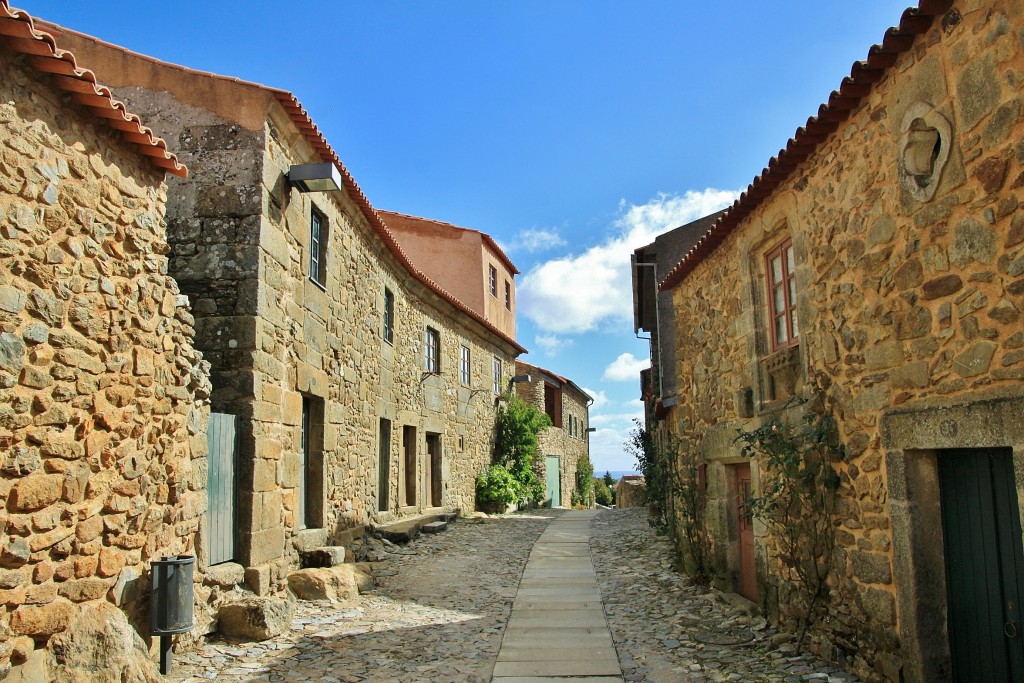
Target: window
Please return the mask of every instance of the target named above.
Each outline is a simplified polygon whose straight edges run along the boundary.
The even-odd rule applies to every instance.
[[[389,289],[385,288],[384,299],[383,330],[383,338],[389,344],[393,343],[394,304],[394,294]]]
[[[425,334],[425,369],[427,373],[440,374],[440,340],[438,331],[428,327]]]
[[[493,265],[489,265],[489,289],[491,296],[497,298],[498,294],[497,289],[497,273],[496,269]]]
[[[502,393],[501,379],[502,375],[502,367],[500,359],[496,357],[492,359],[492,374],[493,390],[494,394],[499,395]]]
[[[511,310],[511,287],[510,282],[506,280],[504,284],[505,296],[505,307],[507,310]]]
[[[311,280],[322,287],[326,286],[327,251],[328,237],[328,226],[326,217],[314,208],[311,212],[310,249],[310,259],[309,276]]]
[[[545,413],[551,418],[552,426],[562,428],[562,393],[560,388],[553,385],[545,383],[544,389],[545,401]]]
[[[771,351],[783,349],[794,345],[798,342],[799,330],[796,309],[795,261],[792,240],[788,239],[766,254],[766,276],[770,317]]]
[[[470,350],[467,346],[463,345],[460,352],[460,383],[467,386],[470,384],[471,376],[471,359]]]

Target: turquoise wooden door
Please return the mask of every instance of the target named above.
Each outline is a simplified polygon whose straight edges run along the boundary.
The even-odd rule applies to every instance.
[[[1024,554],[1011,449],[970,449],[940,452],[938,462],[948,599],[947,619],[954,678],[957,683],[993,683],[1024,680],[1024,638],[1020,602],[1024,596]]]
[[[561,507],[561,502],[560,495],[561,489],[560,466],[560,460],[559,456],[548,455],[546,458],[546,497],[549,501],[549,507]]]
[[[207,520],[209,565],[235,560],[236,492],[236,416],[211,412],[208,431],[208,480],[207,485],[208,501]]]

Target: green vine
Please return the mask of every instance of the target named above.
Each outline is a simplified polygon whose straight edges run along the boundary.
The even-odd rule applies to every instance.
[[[589,508],[590,506],[594,486],[593,475],[594,470],[592,464],[587,456],[582,456],[578,461],[575,479],[575,484],[571,502],[574,507],[580,506]]]
[[[496,419],[496,431],[493,464],[503,466],[517,483],[520,502],[534,502],[544,500],[544,486],[534,471],[538,457],[538,435],[541,430],[551,425],[550,419],[546,414],[527,404],[516,395],[505,395],[506,401],[499,409]]]
[[[783,578],[796,588],[791,594],[800,604],[789,605],[798,616],[798,647],[802,647],[807,630],[827,612],[828,580],[833,566],[835,493],[841,481],[832,464],[845,456],[832,418],[808,412],[797,425],[778,417],[750,431],[739,430],[735,440],[742,445],[743,453],[757,460],[760,477],[759,494],[748,502],[752,514],[767,526],[767,539],[785,571]]]

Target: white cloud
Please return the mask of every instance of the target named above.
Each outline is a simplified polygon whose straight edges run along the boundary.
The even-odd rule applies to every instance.
[[[534,343],[538,347],[548,356],[556,356],[559,352],[574,346],[574,340],[552,335],[541,334],[535,336]]]
[[[590,416],[589,425],[596,428],[596,431],[590,434],[590,457],[596,472],[601,473],[607,470],[618,471],[629,471],[634,469],[635,457],[628,449],[626,444],[635,425],[634,420],[643,420],[642,405],[640,411],[611,414],[595,414]]]
[[[603,242],[577,255],[568,255],[541,263],[531,269],[517,286],[518,309],[544,330],[555,333],[581,333],[593,330],[604,324],[619,325],[631,318],[632,302],[629,266],[631,253],[637,248],[650,243],[657,235],[711,213],[728,205],[738,196],[738,192],[710,188],[703,191],[687,191],[683,196],[662,194],[643,205],[626,205],[624,201],[620,203],[620,215],[614,224],[615,232]]]
[[[641,371],[650,367],[650,359],[646,358],[638,359],[628,352],[620,355],[609,365],[605,368],[602,379],[612,381],[635,381],[639,382],[639,375]]]
[[[563,247],[568,243],[554,230],[531,228],[520,232],[511,246],[512,251],[523,250],[530,252],[534,252],[554,249],[559,247]]]
[[[583,391],[589,395],[594,400],[590,407],[590,410],[599,410],[609,404],[609,399],[604,391],[596,391],[586,387],[582,387]]]

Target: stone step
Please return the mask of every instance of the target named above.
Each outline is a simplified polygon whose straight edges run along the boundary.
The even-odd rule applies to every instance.
[[[458,512],[444,512],[419,516],[406,519],[391,524],[375,527],[372,532],[375,537],[385,539],[393,543],[407,543],[416,537],[423,530],[426,525],[436,522],[440,522],[446,525],[457,520]],[[431,533],[436,531],[426,531]]]
[[[430,534],[440,533],[446,529],[449,523],[445,521],[438,520],[424,524],[421,529],[423,533]]]

